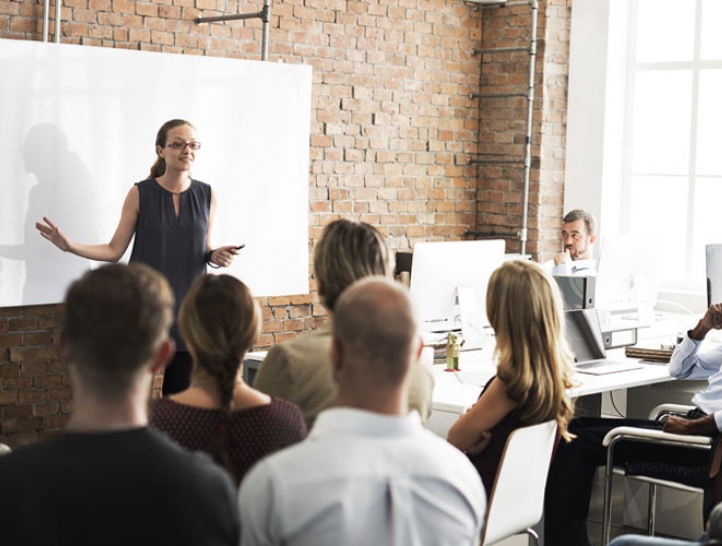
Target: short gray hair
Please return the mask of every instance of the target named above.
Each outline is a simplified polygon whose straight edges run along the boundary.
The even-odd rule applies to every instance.
[[[581,209],[574,209],[566,214],[563,219],[563,223],[567,223],[574,222],[578,220],[584,220],[587,229],[588,235],[594,235],[596,232],[596,220],[594,216],[590,213]]]

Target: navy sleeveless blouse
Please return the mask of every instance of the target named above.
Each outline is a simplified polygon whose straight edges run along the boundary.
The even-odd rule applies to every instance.
[[[166,276],[176,297],[175,316],[192,282],[200,275],[206,272],[205,254],[211,198],[211,189],[210,185],[193,179],[189,188],[180,194],[179,213],[176,217],[172,193],[165,189],[154,179],[150,179],[136,183],[139,193],[139,212],[130,262],[139,262],[149,265]],[[185,351],[186,347],[179,335],[175,320],[171,333],[176,342],[177,350]]]

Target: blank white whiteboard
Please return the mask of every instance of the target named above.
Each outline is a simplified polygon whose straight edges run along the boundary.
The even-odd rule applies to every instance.
[[[192,176],[211,185],[218,201],[213,234],[213,246],[246,243],[233,267],[221,270],[245,281],[257,297],[308,293],[308,179],[311,94],[311,70],[309,66],[0,39],[0,146],[0,307],[61,302],[68,283],[95,264],[58,250],[36,232],[34,224],[44,216],[51,218],[72,240],[92,244],[108,242],[116,229],[124,199],[132,184],[145,179],[155,158],[154,143],[157,130],[167,120],[181,117],[194,124],[202,148],[197,154]]]

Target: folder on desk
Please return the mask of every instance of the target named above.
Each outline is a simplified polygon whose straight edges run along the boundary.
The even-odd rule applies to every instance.
[[[648,361],[662,363],[668,363],[673,352],[673,348],[663,348],[659,346],[655,347],[651,346],[650,347],[636,346],[627,346],[625,349],[625,356],[632,358],[639,358]]]

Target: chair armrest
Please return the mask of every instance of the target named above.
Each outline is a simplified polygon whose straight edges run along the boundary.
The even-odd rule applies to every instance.
[[[656,420],[659,416],[659,415],[664,413],[669,414],[685,414],[694,409],[696,406],[689,405],[685,405],[669,403],[665,403],[655,406],[650,412],[648,419],[651,420]]]
[[[605,447],[622,440],[631,440],[672,445],[677,445],[681,447],[687,447],[702,448],[712,446],[713,439],[705,436],[674,434],[658,430],[621,426],[610,430],[605,436],[602,443]]]

